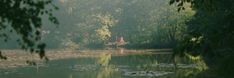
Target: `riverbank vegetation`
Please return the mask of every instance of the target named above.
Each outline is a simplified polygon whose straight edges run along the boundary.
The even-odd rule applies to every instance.
[[[217,74],[216,78],[229,78],[233,77],[232,70],[234,68],[234,64],[232,61],[234,54],[234,30],[233,26],[234,18],[234,1],[232,0],[54,0],[30,1],[26,0],[8,1],[4,0],[0,2],[1,6],[0,9],[0,36],[2,40],[0,47],[6,49],[16,49],[21,48],[33,53],[38,53],[42,59],[45,55],[45,48],[52,49],[82,50],[87,49],[106,49],[111,50],[117,47],[123,47],[129,49],[148,49],[169,48],[173,49],[175,58],[179,57],[184,58],[185,57],[191,59],[205,67],[202,73],[197,76],[214,78],[212,74]],[[0,58],[5,59],[7,58],[0,51]]]
[[[47,48],[64,48],[66,47],[70,49],[90,49],[97,48],[101,49],[107,46],[104,45],[110,42],[115,42],[118,37],[123,37],[124,41],[129,43],[124,46],[126,47],[135,49],[140,48],[144,49],[145,48],[173,48],[176,44],[179,39],[183,38],[183,34],[186,29],[185,22],[189,20],[195,13],[190,9],[185,10],[177,13],[176,5],[169,5],[168,3],[169,1],[160,0],[154,1],[147,0],[145,1],[138,0],[128,1],[122,1],[105,0],[101,1],[93,0],[60,0],[52,2],[60,9],[52,12],[57,18],[60,22],[59,26],[56,26],[44,20],[41,21],[44,23],[41,29],[42,31],[42,40],[40,41],[47,43]],[[13,42],[9,42],[10,44],[0,46],[4,47],[17,47]]]
[[[179,44],[178,49],[177,47],[179,53],[184,54],[184,52],[191,54],[195,56],[201,55],[204,60],[211,70],[215,70],[216,74],[220,75],[220,76],[216,78],[229,78],[233,77],[233,74],[228,71],[232,71],[234,63],[230,60],[233,59],[234,52],[233,54],[234,43],[233,40],[234,36],[233,23],[234,18],[233,11],[234,2],[231,0],[171,0],[170,2],[178,5],[178,10],[184,9],[184,4],[187,3],[191,3],[191,6],[196,12],[192,19],[187,22],[186,21],[187,31],[186,35],[183,39]]]

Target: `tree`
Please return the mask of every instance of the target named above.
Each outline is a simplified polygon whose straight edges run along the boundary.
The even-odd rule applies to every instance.
[[[226,72],[222,72],[225,77],[225,78],[232,77],[232,73],[227,72],[230,71],[232,70],[229,70],[234,68],[232,61],[230,60],[233,59],[234,53],[234,40],[233,42],[234,36],[234,27],[233,29],[234,21],[234,13],[233,15],[234,9],[234,1],[232,0],[171,0],[170,3],[172,4],[174,3],[178,5],[178,10],[186,9],[183,5],[187,3],[191,4],[192,9],[196,11],[196,12],[192,19],[187,22],[186,24],[188,28],[186,35],[187,35],[182,41],[178,47],[178,51],[181,53],[187,52],[195,56],[200,55],[202,55],[208,65],[212,68],[216,67],[218,72],[223,71],[221,70],[226,71]]]
[[[179,25],[183,25],[186,20],[192,16],[185,12],[181,13],[176,13],[176,7],[170,6],[168,5],[168,1],[160,0],[157,1],[153,0],[133,0],[129,1],[121,0],[115,1],[117,0],[64,0],[58,4],[60,9],[58,17],[59,21],[63,21],[59,24],[64,26],[60,27],[61,30],[52,30],[55,28],[50,28],[50,31],[59,31],[59,34],[51,33],[50,36],[52,40],[56,42],[55,35],[59,37],[57,41],[61,40],[66,34],[71,34],[74,36],[70,36],[73,42],[76,42],[80,48],[91,48],[90,46],[94,47],[99,46],[103,46],[103,41],[115,42],[116,36],[123,36],[126,41],[131,42],[126,47],[137,48],[168,48],[172,47],[171,42],[176,42],[175,37],[179,37],[180,30],[183,28]],[[51,40],[46,42],[51,43]],[[105,24],[109,22],[109,25]],[[184,19],[179,19],[182,17]],[[61,43],[60,41],[56,43]]]
[[[1,0],[0,3],[0,37],[7,41],[9,37],[9,33],[15,33],[20,38],[16,40],[21,46],[21,48],[31,52],[32,53],[37,53],[39,54],[41,58],[45,58],[45,50],[46,44],[41,42],[40,43],[42,29],[41,31],[43,15],[44,16],[47,16],[49,20],[55,24],[59,24],[58,23],[57,19],[53,16],[52,11],[59,8],[52,4],[52,0]],[[4,57],[1,55],[0,53],[0,57]]]
[[[206,54],[206,53],[210,54],[217,53],[219,56],[219,52],[215,52],[223,49],[230,50],[234,47],[233,43],[234,43],[232,39],[234,39],[233,32],[234,32],[233,27],[232,28],[234,17],[233,13],[234,9],[233,11],[234,4],[232,0],[221,0],[217,1],[209,0],[171,0],[171,3],[177,1],[178,5],[178,9],[183,8],[184,8],[183,4],[187,3],[191,3],[191,7],[196,11],[196,13],[193,18],[193,19],[188,22],[187,21],[188,29],[188,35],[185,40],[186,46],[188,46],[189,47],[184,47],[184,50],[190,50],[196,53],[201,54]],[[224,5],[228,5],[229,6],[224,6]],[[208,50],[209,52],[209,53],[207,52]]]

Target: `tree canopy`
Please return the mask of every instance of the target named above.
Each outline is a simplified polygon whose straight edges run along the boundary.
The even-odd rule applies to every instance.
[[[53,48],[61,48],[69,46],[78,47],[78,49],[85,48],[103,48],[105,43],[111,42],[115,41],[116,37],[123,37],[125,41],[130,42],[125,47],[132,48],[169,48],[173,47],[176,43],[178,39],[179,39],[183,36],[182,34],[186,27],[184,23],[186,21],[192,16],[193,16],[194,12],[190,10],[187,10],[180,13],[177,12],[177,7],[168,5],[168,1],[160,0],[155,1],[149,0],[144,1],[140,0],[135,0],[129,1],[121,0],[117,1],[113,0],[69,0],[65,0],[61,1],[56,1],[56,5],[61,9],[55,13],[57,17],[60,22],[61,27],[55,30],[52,26],[43,28],[51,33],[44,35],[47,40],[44,41],[48,43],[48,47]],[[61,38],[66,38],[62,40]],[[172,46],[171,41],[173,44]]]
[[[234,40],[233,42],[234,36],[234,27],[233,29],[234,21],[234,13],[233,15],[234,9],[234,1],[232,0],[171,0],[170,3],[173,4],[177,4],[178,8],[178,10],[185,9],[183,5],[187,3],[191,4],[192,10],[193,8],[196,12],[195,14],[190,21],[186,22],[187,27],[188,27],[186,35],[181,42],[178,47],[178,52],[183,54],[185,52],[189,53],[196,56],[198,55],[202,55],[209,66],[215,68],[218,66],[218,72],[222,72],[221,74],[227,76],[227,78],[233,76],[231,73],[224,72],[225,71],[229,71],[229,69],[233,69],[233,65],[234,65],[231,59],[233,59],[234,53]],[[228,63],[228,66],[223,65]]]
[[[9,39],[9,33],[15,33],[18,37],[17,41],[21,46],[21,48],[31,52],[35,52],[39,54],[42,59],[45,55],[45,51],[44,51],[46,44],[40,42],[41,36],[42,19],[44,19],[42,17],[46,15],[50,21],[56,24],[58,24],[58,23],[57,19],[53,16],[52,11],[59,8],[52,4],[52,0],[1,0],[0,3],[0,37],[5,39],[3,40],[6,41]],[[49,6],[49,10],[48,8]]]

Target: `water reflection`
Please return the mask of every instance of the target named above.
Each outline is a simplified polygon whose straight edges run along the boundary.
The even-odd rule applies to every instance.
[[[206,64],[201,56],[197,56],[195,57],[191,55],[187,54],[186,53],[184,57],[181,57],[176,55],[173,60],[174,61],[175,69],[176,67],[175,72],[176,72],[175,77],[178,78],[197,78],[196,76],[201,72],[207,70],[208,68]]]
[[[70,74],[68,78],[73,78],[73,74]]]
[[[117,69],[115,65],[112,65],[108,63],[111,61],[112,54],[110,53],[101,53],[100,57],[98,58],[97,59],[97,64],[101,65],[100,66],[100,68],[98,70],[97,78],[111,78],[111,77],[113,74],[114,73],[118,71],[118,67]]]
[[[124,54],[124,48],[117,48],[117,52],[120,54]]]
[[[114,73],[118,72],[118,69],[113,65],[108,65],[110,66],[105,66],[100,68],[98,71],[97,78],[111,78],[111,75],[112,77]]]
[[[137,78],[155,77],[160,78],[187,78],[199,73],[200,72],[199,67],[200,65],[202,68],[202,60],[190,61],[187,56],[182,58],[180,57],[175,57],[175,58],[174,62],[171,58],[172,58],[172,54],[158,53],[147,53],[147,52],[135,54],[125,54],[130,52],[127,51],[129,50],[120,49],[115,50],[117,51],[110,52],[106,52],[96,53],[97,55],[96,56],[84,57],[73,58],[67,59],[63,59],[51,61],[47,64],[43,66],[39,66],[37,71],[34,70],[38,67],[22,67],[11,69],[5,69],[7,70],[0,69],[0,77],[3,78],[15,78],[13,77],[22,78]],[[10,73],[4,74],[6,73],[3,73],[8,71]],[[176,68],[178,69],[175,69],[175,63],[176,64]],[[18,71],[16,72],[10,72],[12,71]]]
[[[102,66],[108,66],[111,59],[111,53],[101,53],[101,54],[97,60],[97,64],[100,64]]]

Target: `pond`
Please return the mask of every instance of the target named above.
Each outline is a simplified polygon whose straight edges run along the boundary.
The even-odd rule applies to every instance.
[[[128,50],[113,51],[106,50],[104,51],[100,50],[98,51],[82,51],[71,53],[68,52],[67,54],[75,55],[79,55],[76,57],[71,57],[55,59],[49,61],[49,62],[45,63],[41,63],[35,66],[17,66],[9,68],[4,67],[0,69],[0,78],[179,78],[194,74],[198,72],[199,71],[197,68],[197,64],[194,63],[188,60],[181,60],[175,65],[173,60],[172,59],[172,53],[170,52],[158,50],[139,50],[141,51],[135,50],[134,51]],[[85,56],[80,56],[83,55]]]

